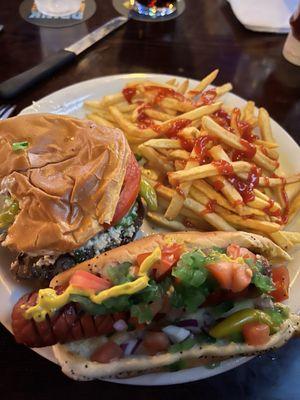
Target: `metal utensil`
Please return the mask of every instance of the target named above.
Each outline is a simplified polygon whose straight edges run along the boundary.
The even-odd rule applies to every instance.
[[[16,105],[11,105],[8,104],[0,106],[0,120],[3,120],[8,118],[13,112],[16,107]]]
[[[63,66],[73,61],[76,57],[78,55],[97,42],[127,22],[128,18],[121,16],[114,18],[76,42],[64,49],[47,58],[46,60],[34,67],[16,76],[5,81],[0,84],[0,98],[7,100],[13,98],[42,80],[53,75],[53,73]]]

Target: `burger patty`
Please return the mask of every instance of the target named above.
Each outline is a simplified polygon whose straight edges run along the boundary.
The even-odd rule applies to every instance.
[[[141,201],[139,197],[134,205],[125,217],[116,225],[100,232],[89,240],[84,245],[77,249],[68,253],[54,256],[47,256],[33,257],[25,253],[20,253],[12,264],[10,269],[18,279],[32,279],[49,280],[59,273],[64,271],[72,267],[77,264],[82,262],[104,252],[128,243],[134,239],[142,224],[144,216],[144,209]]]

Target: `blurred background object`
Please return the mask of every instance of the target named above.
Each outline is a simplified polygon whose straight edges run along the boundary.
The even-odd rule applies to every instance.
[[[169,15],[175,12],[177,8],[177,0],[131,0],[130,3],[135,11],[139,14],[149,16],[153,18],[162,17]]]
[[[250,30],[262,32],[285,33],[289,32],[290,27],[289,22],[290,17],[297,6],[297,0],[228,0],[231,6],[232,10],[236,17],[246,28]]]
[[[135,20],[146,22],[165,22],[177,18],[182,14],[185,9],[185,0],[112,0],[112,4],[116,11],[125,16]]]
[[[47,15],[58,17],[62,17],[70,15],[76,12],[80,9],[80,6],[82,1],[80,0],[35,0],[35,4],[39,12],[40,12]]]
[[[283,54],[286,59],[290,62],[296,65],[300,65],[300,2],[299,2],[297,10],[295,11],[290,20],[291,30],[288,36],[283,49]]]

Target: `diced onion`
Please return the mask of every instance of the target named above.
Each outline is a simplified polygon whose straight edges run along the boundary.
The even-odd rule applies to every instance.
[[[169,338],[173,343],[179,343],[185,340],[186,339],[190,336],[190,331],[184,328],[172,325],[170,325],[168,326],[163,328],[162,330]]]
[[[125,321],[123,320],[120,320],[116,321],[113,325],[114,329],[119,332],[121,332],[127,330],[128,327]]]
[[[139,339],[131,339],[133,340],[129,340],[129,341],[122,344],[120,346],[122,349],[124,353],[124,356],[129,356],[133,354],[135,354],[134,353],[141,342],[141,340]]]

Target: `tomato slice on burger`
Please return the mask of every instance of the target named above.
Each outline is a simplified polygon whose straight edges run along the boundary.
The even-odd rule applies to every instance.
[[[130,156],[126,171],[122,189],[120,195],[120,196],[111,225],[115,225],[119,221],[126,215],[134,203],[138,195],[139,191],[141,174],[139,166],[135,158],[133,152]]]

